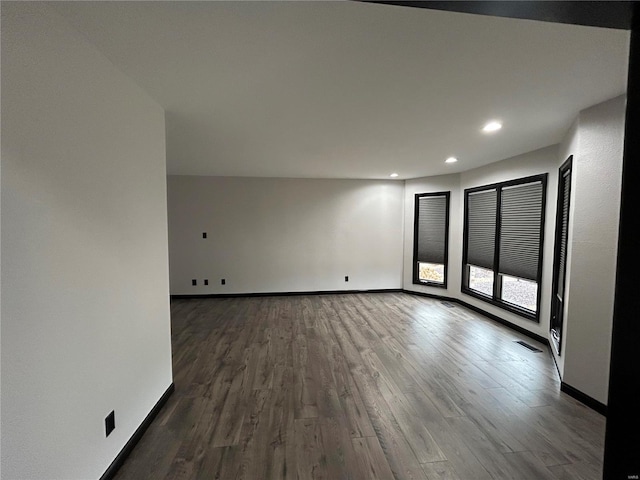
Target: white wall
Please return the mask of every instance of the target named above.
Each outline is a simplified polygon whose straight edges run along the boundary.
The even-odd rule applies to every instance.
[[[2,479],[94,479],[100,477],[172,381],[168,287],[164,111],[44,4],[18,2],[2,4],[2,328]],[[104,418],[115,408],[117,429],[105,439]]]
[[[573,154],[572,200],[569,237],[570,247],[568,257],[563,357],[560,361],[563,367],[563,381],[603,403],[607,403],[618,234],[624,131],[625,97],[621,96],[580,112],[576,123],[565,138],[560,150],[560,163]]]
[[[403,182],[397,181],[170,176],[168,180],[171,294],[201,294],[386,289],[402,287],[403,191]],[[198,279],[198,287],[191,286],[191,279]],[[209,279],[209,286],[203,286],[203,279]],[[221,278],[226,278],[226,286],[220,283]],[[202,239],[202,232],[207,232],[208,238]]]

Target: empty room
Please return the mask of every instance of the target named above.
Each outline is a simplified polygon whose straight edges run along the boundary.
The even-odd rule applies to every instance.
[[[640,178],[640,58],[632,2],[188,2],[2,2],[1,49],[1,417],[1,480],[311,479],[586,480],[640,478],[638,393],[639,379],[636,273],[640,267],[636,185]]]

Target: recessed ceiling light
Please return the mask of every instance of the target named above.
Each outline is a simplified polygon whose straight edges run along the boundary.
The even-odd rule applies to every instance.
[[[502,123],[501,123],[497,121],[491,121],[484,126],[482,130],[483,132],[488,133],[494,132],[500,130],[502,127]]]
[[[391,179],[392,178],[394,178],[398,177],[398,173],[394,173],[390,174]]]
[[[445,163],[454,163],[458,161],[459,160],[455,157],[450,157],[445,160]]]

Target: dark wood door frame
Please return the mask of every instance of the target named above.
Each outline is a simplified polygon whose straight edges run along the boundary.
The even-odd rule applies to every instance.
[[[611,480],[640,478],[640,381],[640,355],[637,348],[640,343],[640,296],[637,290],[640,265],[640,215],[640,196],[635,190],[640,183],[640,6],[635,3],[631,33],[623,162],[621,203],[613,323],[612,344],[604,464],[604,480]]]

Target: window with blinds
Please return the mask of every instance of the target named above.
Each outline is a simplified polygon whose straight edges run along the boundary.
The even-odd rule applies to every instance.
[[[564,295],[566,268],[566,262],[568,239],[569,205],[570,207],[571,174],[571,170],[569,167],[562,175],[560,188],[561,194],[560,198],[561,206],[558,245],[558,295]]]
[[[475,266],[489,269],[493,269],[495,250],[497,191],[496,188],[483,191],[475,192],[468,195],[467,203],[468,247],[468,263]]]
[[[414,283],[446,287],[447,272],[449,209],[450,192],[439,192],[431,193],[416,194],[415,199],[413,279]]]
[[[572,157],[571,155],[559,170],[558,192],[556,216],[556,225],[554,255],[550,320],[550,330],[552,343],[558,355],[562,353],[562,343],[565,296],[565,283],[567,260],[569,222],[571,187]]]
[[[537,281],[540,255],[542,215],[542,181],[537,181],[530,183],[506,187],[501,190],[501,202],[499,242],[500,248],[499,273],[530,280]]]
[[[537,321],[539,307],[545,199],[547,174],[486,186],[465,190],[465,209],[463,271],[462,291]]]

